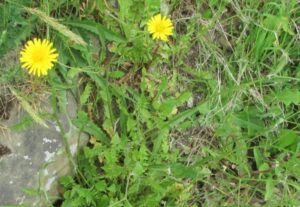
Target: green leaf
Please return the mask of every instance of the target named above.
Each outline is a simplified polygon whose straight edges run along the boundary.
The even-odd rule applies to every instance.
[[[202,15],[205,20],[208,20],[212,18],[213,16],[213,14],[211,10],[210,9],[206,9],[203,13]]]
[[[256,164],[256,166],[261,166],[263,163],[263,156],[261,152],[260,151],[259,147],[254,147],[253,152]]]
[[[267,15],[267,16],[263,23],[265,27],[269,30],[276,31],[274,32],[279,32],[281,29],[286,32],[290,34],[290,35],[294,35],[294,33],[290,28],[290,22],[288,18],[283,16],[281,16]]]
[[[282,55],[278,62],[277,64],[276,62],[276,67],[274,69],[275,72],[273,73],[277,74],[280,73],[289,62],[289,57],[286,55]]]
[[[251,135],[256,134],[254,133],[261,132],[264,128],[264,124],[262,120],[259,116],[260,112],[254,107],[247,107],[243,111],[236,114],[232,115],[232,120],[235,125],[248,130],[248,134]]]
[[[95,184],[95,188],[99,191],[102,192],[106,191],[107,186],[105,181],[103,180],[100,181]]]
[[[181,104],[187,101],[192,95],[192,93],[190,92],[183,92],[178,98],[178,102]]]
[[[64,186],[64,187],[68,189],[75,185],[75,183],[74,179],[70,176],[64,176],[59,179],[60,184]]]
[[[39,195],[39,191],[37,189],[31,188],[23,188],[22,191],[26,194],[30,196],[35,196]]]
[[[136,162],[136,163],[132,171],[132,174],[136,176],[138,176],[142,175],[145,171],[145,170],[141,164],[140,162]]]
[[[110,144],[110,140],[103,130],[89,119],[88,115],[85,112],[81,111],[78,114],[77,120],[76,118],[74,121],[74,125],[86,132],[96,137],[96,139],[97,139],[105,144],[109,145]]]
[[[87,20],[83,20],[85,21],[77,21],[65,22],[65,24],[84,29],[93,33],[97,35],[101,38],[103,38],[107,40],[116,42],[120,43],[125,41],[125,39],[123,37],[116,33],[106,28],[102,25],[99,23],[93,21]]]
[[[296,143],[300,141],[299,137],[294,131],[285,129],[281,131],[278,137],[278,142],[277,140],[276,146],[280,147],[281,148],[285,148]]]
[[[86,102],[87,102],[92,90],[92,87],[90,83],[88,83],[85,88],[83,93],[81,94],[80,99],[80,104],[84,105]]]
[[[161,129],[164,129],[171,128],[186,120],[186,119],[191,117],[193,115],[199,111],[198,107],[194,107],[196,108],[186,110],[182,112],[171,118],[170,119],[167,123],[161,126]]]
[[[272,178],[268,178],[266,181],[266,185],[265,189],[266,189],[265,193],[264,200],[266,200],[266,201],[271,199],[273,198],[274,184]]]
[[[118,78],[116,79],[123,77],[125,73],[123,71],[117,70],[118,71],[114,71],[109,74],[109,76],[113,78]]]
[[[287,106],[291,104],[291,103],[298,104],[300,103],[300,94],[299,90],[295,89],[285,88],[284,90],[276,93],[275,95],[279,101],[283,102]]]
[[[173,99],[170,99],[165,101],[160,105],[159,109],[163,117],[164,116],[169,116],[172,112],[172,111],[176,105],[177,103],[177,101]]]
[[[195,167],[191,166],[186,166],[180,163],[176,163],[171,165],[171,171],[176,177],[185,178],[196,179],[198,175],[198,171]]]
[[[269,163],[264,163],[262,164],[258,167],[259,171],[265,171],[270,169],[269,165],[267,164]]]
[[[16,130],[24,130],[28,127],[33,123],[33,119],[29,116],[24,116],[19,122],[11,126],[10,125],[10,129],[18,131]]]

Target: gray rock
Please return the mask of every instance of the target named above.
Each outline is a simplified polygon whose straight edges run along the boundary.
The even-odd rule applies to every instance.
[[[34,122],[23,130],[12,130],[10,127],[17,124],[28,115],[26,112],[16,105],[11,110],[9,119],[0,121],[0,206],[15,204],[21,204],[27,206],[47,206],[57,198],[58,194],[58,181],[59,177],[72,173],[75,166],[72,160],[77,151],[78,147],[87,143],[87,136],[84,134],[79,134],[78,130],[72,125],[70,120],[76,117],[76,102],[69,94],[68,99],[67,113],[58,115],[59,124],[56,120],[50,118],[46,121],[48,129]],[[22,190],[26,188],[37,189],[33,196],[29,195]],[[68,143],[69,149],[72,156],[68,156],[64,140]],[[46,111],[51,112],[51,107],[48,105]]]

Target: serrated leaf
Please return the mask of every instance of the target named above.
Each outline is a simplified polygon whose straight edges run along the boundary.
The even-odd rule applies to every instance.
[[[75,185],[75,183],[72,177],[70,176],[64,176],[59,179],[60,184],[64,186],[66,188],[70,188]]]
[[[98,181],[95,185],[95,188],[100,192],[104,192],[106,190],[107,186],[105,181],[104,180],[100,180],[102,181]]]
[[[145,170],[141,164],[140,162],[136,162],[136,163],[132,171],[132,174],[136,176],[138,176],[142,175],[145,171]]]
[[[299,90],[295,89],[291,89],[287,88],[282,91],[275,94],[275,95],[279,101],[283,102],[287,106],[291,104],[291,103],[298,104],[300,103],[300,94]]]
[[[85,105],[88,100],[88,99],[90,96],[92,89],[92,87],[90,83],[88,83],[85,88],[83,92],[80,97],[80,104]]]

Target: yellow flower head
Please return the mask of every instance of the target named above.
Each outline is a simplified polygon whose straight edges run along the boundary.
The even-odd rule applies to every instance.
[[[160,39],[164,41],[168,41],[168,36],[172,35],[173,33],[173,25],[171,21],[168,17],[165,17],[160,14],[158,14],[150,19],[147,24],[148,28],[148,30],[152,35],[153,39]]]
[[[49,70],[53,67],[53,63],[57,61],[58,55],[58,54],[52,43],[45,39],[43,40],[35,38],[33,40],[29,40],[21,51],[20,54],[20,60],[22,67],[28,70],[29,74],[40,76],[44,76],[47,75]]]

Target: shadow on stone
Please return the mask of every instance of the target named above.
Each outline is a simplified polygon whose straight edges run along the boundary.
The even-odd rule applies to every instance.
[[[66,152],[62,136],[66,137],[71,154],[75,156],[77,149],[81,146],[86,144],[88,137],[84,134],[80,134],[76,127],[71,124],[70,120],[74,119],[76,115],[76,103],[72,96],[68,95],[68,114],[61,113],[57,115],[60,125],[55,120],[50,118],[46,120],[48,129],[34,122],[23,130],[12,130],[11,127],[17,124],[28,115],[25,111],[19,110],[17,106],[13,107],[7,120],[0,120],[0,130],[0,205],[21,204],[31,206],[46,206],[46,203],[53,202],[58,199],[58,178],[65,175],[72,173],[73,167]],[[24,193],[24,189],[34,189],[36,192],[34,196],[30,196]],[[49,106],[47,111],[51,113],[51,107]]]

